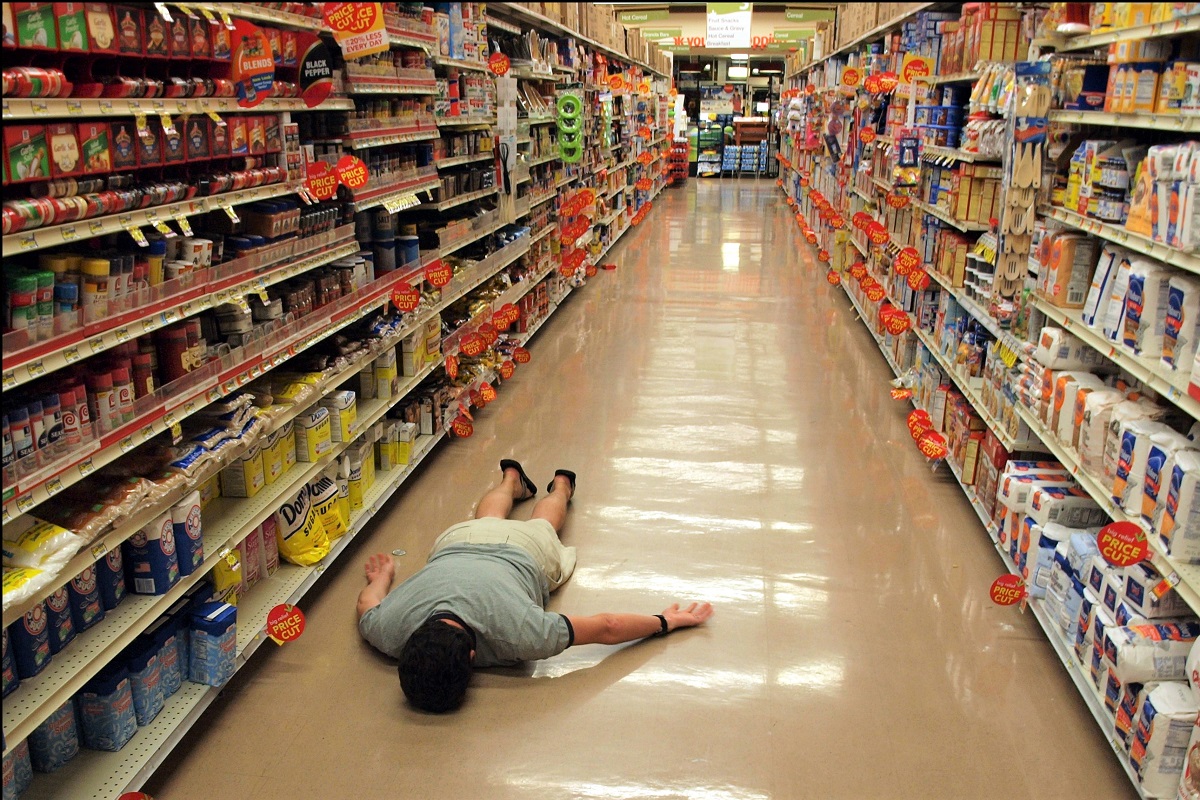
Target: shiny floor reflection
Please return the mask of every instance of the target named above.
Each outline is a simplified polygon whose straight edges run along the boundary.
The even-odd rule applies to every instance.
[[[308,626],[300,641],[259,651],[146,788],[160,800],[237,796],[257,798],[546,798],[748,800],[807,798],[1132,798],[1123,772],[1033,618],[989,604],[986,589],[1004,568],[953,479],[932,474],[907,437],[903,409],[886,396],[887,367],[840,290],[827,285],[772,181],[695,181],[659,196],[654,211],[612,251],[618,270],[601,273],[572,297],[533,342],[533,358],[477,418],[475,435],[442,447],[305,601]],[[414,713],[403,704],[394,666],[358,641],[352,618],[364,558],[372,552],[403,547],[399,576],[416,571],[437,532],[466,516],[507,455],[519,457],[543,486],[556,466],[577,470],[580,486],[564,538],[579,548],[579,569],[551,602],[559,611],[658,611],[675,600],[711,600],[717,612],[707,627],[629,646],[574,648],[547,662],[477,674],[463,711],[443,718]]]

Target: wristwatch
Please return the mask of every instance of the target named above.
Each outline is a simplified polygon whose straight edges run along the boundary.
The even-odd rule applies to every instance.
[[[657,617],[660,621],[661,625],[660,631],[653,635],[657,636],[662,636],[666,635],[669,631],[668,623],[664,615],[658,614],[653,616]]]

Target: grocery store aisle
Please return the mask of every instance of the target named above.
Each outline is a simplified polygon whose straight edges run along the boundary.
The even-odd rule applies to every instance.
[[[910,442],[901,406],[886,395],[888,368],[840,290],[825,283],[772,181],[693,181],[662,194],[648,219],[613,250],[616,272],[602,272],[569,300],[532,343],[533,358],[478,417],[474,437],[445,444],[303,604],[309,628],[294,644],[258,652],[145,789],[157,798],[542,798],[762,800],[769,798],[1126,798],[1131,785],[1033,618],[990,604],[986,588],[1004,568],[955,482],[931,471]],[[405,706],[393,665],[358,640],[353,619],[363,560],[372,552],[401,548],[400,577],[418,569],[434,536],[467,515],[505,456],[516,456],[543,485],[560,465],[579,472],[579,489],[564,539],[579,548],[579,568],[551,603],[557,610],[656,612],[675,600],[712,600],[717,613],[707,626],[624,647],[585,646],[522,669],[477,674],[463,710],[445,717],[417,714]]]

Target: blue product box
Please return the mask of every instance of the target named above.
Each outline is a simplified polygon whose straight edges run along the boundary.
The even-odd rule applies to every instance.
[[[178,622],[168,614],[155,621],[140,638],[145,638],[152,642],[157,649],[164,698],[169,697],[179,690],[183,681],[182,664],[179,658],[178,637]]]
[[[171,513],[178,568],[180,576],[189,575],[202,565],[204,557],[203,551],[200,495],[198,491],[194,491],[170,509]]]
[[[85,631],[103,619],[105,611],[100,595],[96,569],[92,566],[88,566],[68,584],[72,616],[77,634]]]
[[[6,696],[20,686],[13,653],[10,646],[8,628],[0,629],[0,647],[2,647],[2,688],[0,696]]]
[[[97,562],[97,579],[103,606],[106,611],[114,610],[126,596],[127,592],[122,548],[116,547],[108,552],[103,559]]]
[[[74,639],[76,634],[70,606],[70,597],[68,589],[64,586],[52,593],[46,600],[47,618],[47,624],[49,635],[49,643],[51,654],[56,655]]]
[[[50,663],[52,655],[50,651],[48,621],[44,603],[39,603],[9,627],[9,642],[18,675],[23,679],[30,678],[38,674]]]
[[[151,638],[140,636],[123,652],[123,659],[129,675],[136,721],[139,727],[148,725],[163,708],[164,700],[161,666],[158,658],[159,648],[156,642]]]
[[[16,746],[3,758],[3,800],[14,800],[30,788],[33,778],[27,739]]]
[[[133,593],[148,595],[163,595],[179,581],[179,573],[172,516],[168,512],[136,533],[124,544],[127,586]]]
[[[189,678],[194,682],[212,686],[222,686],[232,675],[234,670],[236,646],[236,608],[228,603],[212,602],[199,605],[191,613]]]
[[[77,697],[77,718],[82,744],[89,749],[113,752],[120,750],[137,733],[137,724],[129,675],[125,665],[118,660],[109,664],[84,685]]]
[[[28,739],[32,768],[38,772],[53,773],[70,761],[79,752],[79,739],[74,700],[69,699],[30,734]]]

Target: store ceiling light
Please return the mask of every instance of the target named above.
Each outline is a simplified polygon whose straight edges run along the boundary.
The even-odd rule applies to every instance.
[[[749,55],[742,53],[735,53],[730,55],[730,58],[735,61],[748,61]]]
[[[727,73],[728,77],[732,79],[740,78],[743,79],[748,77],[749,69],[745,66],[729,66]]]

